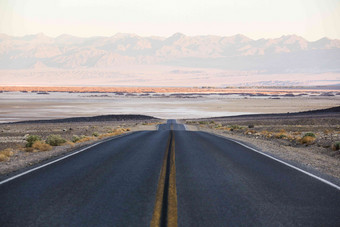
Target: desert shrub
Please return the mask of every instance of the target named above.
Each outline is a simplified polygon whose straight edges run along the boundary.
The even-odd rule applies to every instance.
[[[48,151],[52,149],[52,146],[44,142],[40,141],[35,141],[32,146],[33,149],[37,151]]]
[[[98,132],[94,132],[93,131],[92,136],[97,137],[99,136],[99,133]]]
[[[61,135],[56,135],[52,134],[51,136],[50,134],[46,140],[46,143],[52,146],[59,146],[67,141],[60,136]]]
[[[199,124],[207,124],[209,122],[203,121],[199,121]]]
[[[41,139],[41,137],[36,135],[29,135],[26,139],[27,142],[25,146],[28,147],[32,147],[33,143],[37,141],[40,141]]]
[[[229,126],[230,130],[231,131],[238,130],[242,129],[242,127],[238,125],[231,125]]]
[[[303,137],[308,137],[306,136],[313,137],[315,138],[316,137],[314,133],[310,132],[306,132],[308,133],[305,133]]]
[[[248,125],[248,128],[254,128],[254,126],[255,125],[252,124]]]
[[[336,141],[336,142],[332,144],[332,149],[333,151],[340,150],[340,141]]]
[[[76,135],[73,135],[71,140],[74,144],[75,143],[81,139],[82,138]]]

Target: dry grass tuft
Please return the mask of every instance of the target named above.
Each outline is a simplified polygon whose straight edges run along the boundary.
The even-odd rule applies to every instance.
[[[52,149],[52,146],[41,141],[38,141],[34,142],[32,146],[33,150],[33,152],[38,151],[36,152],[43,151],[48,151]]]
[[[317,139],[315,137],[309,136],[305,136],[301,138],[300,141],[302,144],[311,144]]]
[[[85,136],[87,137],[82,137],[82,138],[76,141],[76,143],[81,143],[89,141],[94,140],[97,138],[100,138],[98,137],[91,137]]]
[[[76,144],[71,141],[66,141],[66,143],[64,144],[69,145],[72,147],[76,146],[74,145]]]
[[[11,148],[7,148],[1,151],[0,152],[0,161],[6,161],[10,160],[10,157],[14,155],[14,153],[12,149]]]
[[[259,133],[267,138],[272,138],[273,137],[273,133],[266,130],[262,131]]]
[[[101,139],[108,137],[110,137],[120,135],[128,131],[132,131],[131,130],[130,128],[118,128],[114,130],[104,134],[99,135],[98,138]]]
[[[10,160],[8,159],[10,158],[3,154],[0,154],[0,160],[1,162],[6,161]]]

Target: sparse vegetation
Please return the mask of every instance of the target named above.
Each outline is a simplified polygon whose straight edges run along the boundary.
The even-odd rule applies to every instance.
[[[82,138],[76,135],[73,135],[71,141],[74,143],[78,142],[78,141]]]
[[[40,141],[41,139],[41,137],[36,135],[29,135],[26,139],[27,142],[25,146],[28,147],[32,147],[33,143],[37,141]]]
[[[95,137],[85,136],[81,136],[79,140],[76,141],[76,143],[81,143],[86,142],[91,140],[95,140],[97,138]]]
[[[287,133],[283,132],[280,132],[275,134],[275,138],[282,139],[287,138],[288,137]]]
[[[60,136],[61,135],[56,135],[52,134],[51,136],[50,134],[46,140],[46,143],[52,146],[59,146],[66,142],[67,141]]]
[[[332,150],[335,151],[340,150],[340,141],[336,141],[336,142],[332,144]]]
[[[243,129],[244,128],[238,125],[231,125],[229,126],[230,130],[230,131],[239,130]]]
[[[14,155],[13,149],[9,148],[7,148],[1,151],[0,152],[0,159],[1,163],[2,161],[6,161],[10,160],[10,157]]]
[[[308,133],[305,133],[303,137],[308,137],[306,136],[311,137],[312,137],[316,138],[315,134],[311,132],[306,132]]]
[[[94,132],[93,131],[92,136],[97,137],[99,136],[99,133],[98,132]]]
[[[110,131],[107,133],[99,135],[98,139],[99,138],[100,139],[108,137],[115,136],[119,135],[131,130],[130,128],[120,128],[116,129],[112,131]]]

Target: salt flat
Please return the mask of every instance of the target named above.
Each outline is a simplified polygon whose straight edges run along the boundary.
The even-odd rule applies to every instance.
[[[0,123],[25,120],[50,119],[80,116],[90,116],[110,114],[143,114],[165,119],[198,118],[222,116],[229,116],[245,114],[270,113],[280,113],[304,111],[338,106],[340,102],[340,95],[333,96],[307,95],[291,97],[232,95],[222,95],[214,94],[204,95],[196,94],[192,95],[174,94],[141,94],[127,93],[124,95],[119,95],[111,93],[79,93],[51,92],[47,94],[40,94],[32,92],[25,93],[19,92],[4,92],[0,94]]]

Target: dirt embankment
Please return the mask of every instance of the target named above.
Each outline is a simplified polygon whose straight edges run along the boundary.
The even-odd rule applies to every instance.
[[[146,130],[155,130],[157,124],[165,122],[163,120],[141,115],[111,115],[104,116],[77,118],[72,118],[52,120],[34,121],[19,122],[15,123],[0,124],[0,178],[4,178],[9,173],[20,170],[46,160],[60,156],[81,148],[87,145],[101,141],[111,137],[135,131]],[[48,151],[40,151],[42,142],[44,146],[50,135],[56,135],[61,137],[66,142],[59,146],[53,146],[50,148],[46,145]],[[27,140],[32,135],[40,137],[41,142],[34,147],[26,148]]]

